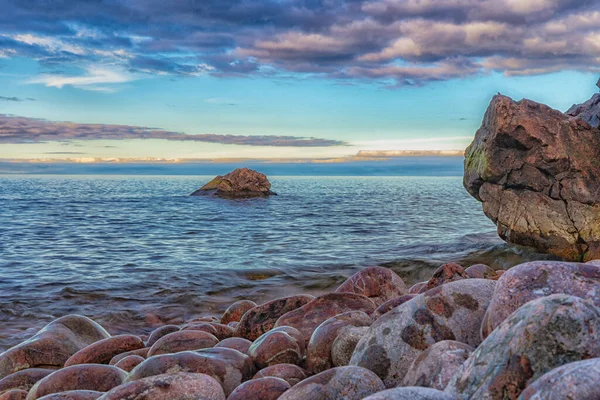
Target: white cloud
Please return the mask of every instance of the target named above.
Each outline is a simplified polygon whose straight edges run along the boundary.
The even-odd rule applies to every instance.
[[[71,53],[78,55],[84,55],[87,53],[86,50],[79,46],[72,45],[64,42],[57,38],[46,37],[38,36],[30,34],[20,34],[11,36],[3,35],[11,38],[16,41],[30,45],[36,45],[47,49],[54,52],[59,51],[63,51]]]
[[[65,86],[72,86],[80,89],[105,92],[114,92],[116,89],[103,86],[101,85],[125,83],[136,79],[136,77],[130,73],[123,70],[112,69],[108,67],[88,67],[86,75],[76,76],[70,76],[50,74],[45,74],[29,80],[27,83],[34,84],[43,84],[48,87],[52,87],[61,88]]]

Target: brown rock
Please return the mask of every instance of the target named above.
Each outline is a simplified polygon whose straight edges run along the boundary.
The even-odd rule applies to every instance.
[[[416,294],[408,294],[390,300],[384,303],[377,308],[373,314],[374,319],[376,319],[388,312],[392,309],[410,300],[416,296]]]
[[[336,367],[345,366],[349,365],[353,353],[359,341],[366,335],[370,328],[366,326],[362,327],[344,326],[339,332],[332,345],[331,352],[332,363]]]
[[[306,350],[306,346],[304,342],[304,335],[300,331],[295,328],[288,326],[280,326],[270,330],[269,332],[284,332],[294,338],[298,343],[301,352],[301,356],[304,357]]]
[[[102,392],[86,390],[74,390],[72,391],[68,391],[57,393],[50,394],[42,397],[41,396],[40,400],[96,400],[105,393]]]
[[[62,367],[70,356],[87,346],[97,341],[111,337],[100,325],[85,317],[77,315],[68,315],[51,322],[30,339],[0,354],[0,379],[20,370],[38,367]]]
[[[103,395],[99,400],[200,400],[225,400],[226,398],[220,383],[214,377],[201,373],[177,372],[152,376],[130,382],[120,386]]]
[[[330,318],[325,321],[316,328],[311,337],[307,349],[307,370],[314,374],[333,367],[332,354],[332,347],[334,341],[343,327],[350,326],[370,326],[372,321],[370,316],[361,311],[349,311]]]
[[[574,400],[583,400],[600,399],[600,358],[586,360],[570,363],[552,370],[543,375],[527,387],[521,394],[519,400],[561,400],[565,399]]]
[[[189,330],[202,331],[210,334],[218,338],[218,332],[216,328],[209,323],[205,322],[201,322],[203,323],[197,323],[186,325],[181,329],[184,330]]]
[[[175,353],[183,351],[203,349],[212,347],[217,344],[219,340],[214,336],[204,331],[192,330],[182,330],[182,331],[171,333],[161,338],[152,346],[148,352],[148,357],[151,357],[155,355]]]
[[[225,198],[230,198],[234,199],[241,198],[266,197],[277,194],[270,190],[271,185],[266,176],[256,171],[246,168],[239,168],[223,176],[218,176],[201,188],[191,194],[193,196],[197,196],[210,195]]]
[[[282,400],[327,400],[331,399],[360,400],[369,395],[381,391],[385,388],[380,379],[372,372],[364,368],[347,366],[348,367],[339,367],[330,369],[308,378],[297,384],[283,394],[279,399]]]
[[[290,384],[290,386],[293,386],[300,382],[308,377],[308,375],[305,370],[298,366],[293,364],[277,364],[265,368],[259,371],[252,379],[255,379],[267,377],[275,377],[280,378],[284,380]]]
[[[108,364],[114,356],[124,352],[136,350],[144,348],[144,343],[139,337],[132,335],[118,335],[94,343],[80,350],[70,357],[65,363],[66,367],[73,365],[84,364]]]
[[[180,329],[180,327],[175,325],[165,325],[155,329],[150,335],[146,343],[146,347],[150,348],[155,342],[164,336],[171,333],[178,332]]]
[[[297,309],[310,302],[315,297],[307,295],[298,295],[295,296],[280,298],[255,307],[247,311],[242,317],[235,331],[235,336],[244,338],[253,341],[266,332],[272,329],[278,318],[290,311]]]
[[[471,195],[483,203],[483,211],[497,226],[499,236],[508,242],[532,247],[568,260],[585,261],[600,257],[600,133],[582,120],[564,114],[547,106],[528,100],[516,102],[505,96],[497,95],[492,100],[473,142],[466,150],[465,163],[464,186]]]
[[[485,279],[491,279],[495,280],[499,278],[498,277],[495,270],[487,265],[483,264],[476,264],[469,267],[465,270],[466,275],[470,278]]]
[[[75,365],[58,370],[47,376],[36,383],[28,393],[27,400],[35,400],[46,395],[56,393],[75,390],[90,390],[94,391],[105,392],[123,383],[127,375],[124,371],[113,366],[97,364],[83,364],[81,365]]]
[[[439,267],[434,273],[432,277],[425,286],[420,289],[420,293],[424,292],[447,283],[463,279],[469,278],[464,269],[460,264],[454,263],[448,263]]]
[[[253,376],[256,371],[254,364],[250,358],[239,351],[227,348],[216,348],[188,351],[172,354],[160,355],[149,358],[132,370],[126,380],[134,381],[151,376],[181,372],[203,373],[211,376],[219,381],[226,395],[230,394],[236,387]]]
[[[43,378],[54,372],[56,370],[39,368],[31,368],[16,372],[0,380],[0,393],[11,390],[21,389],[22,390],[29,391],[34,384]]]
[[[408,289],[402,279],[390,269],[376,266],[366,268],[356,273],[336,289],[336,293],[354,293],[364,295],[374,302],[377,307],[387,301],[402,295],[407,294]]]
[[[458,398],[450,394],[434,389],[422,387],[398,387],[400,388],[389,389],[372,395],[365,398],[364,400],[459,400]]]
[[[234,390],[228,398],[227,400],[276,400],[286,391],[291,387],[289,383],[282,379],[275,377],[266,377],[255,379],[243,383]]]
[[[365,296],[352,293],[330,293],[318,297],[307,304],[295,310],[289,312],[281,316],[277,321],[275,326],[290,326],[299,330],[303,335],[307,344],[313,332],[320,324],[329,318],[347,311],[358,310],[370,314],[376,309],[375,304]]]
[[[237,322],[232,322],[234,321],[230,322],[227,325],[233,328],[234,329],[234,333],[235,335],[235,331],[239,323]]]
[[[284,363],[297,364],[302,360],[302,351],[297,340],[286,332],[279,330],[277,331],[270,331],[262,335],[252,343],[249,349],[249,353],[254,362],[259,369],[272,365]]]
[[[474,350],[474,348],[461,342],[446,340],[434,344],[418,356],[413,362],[403,380],[402,386],[421,386],[435,389],[443,391],[446,387],[451,379]]]
[[[499,279],[482,327],[482,336],[486,337],[511,314],[524,304],[534,299],[554,294],[561,293],[572,295],[586,299],[591,299],[595,305],[600,307],[600,267],[589,264],[543,261],[538,261],[518,265],[510,269]]]
[[[235,337],[236,338],[228,338],[221,341],[213,347],[217,347],[230,348],[239,351],[249,356],[249,349],[252,344],[252,342],[248,340],[243,338],[239,338]]]
[[[133,355],[139,356],[145,359],[148,355],[150,348],[146,347],[141,349],[125,352],[120,354],[113,357],[109,363],[109,365],[114,365],[124,358]]]
[[[28,392],[24,390],[18,389],[13,389],[0,394],[0,400],[26,400],[26,399]]]
[[[258,305],[252,301],[248,300],[241,300],[235,302],[226,310],[221,318],[221,324],[228,324],[231,322],[239,322],[244,314],[244,313]]]
[[[383,380],[387,387],[394,387],[400,384],[409,367],[418,355],[435,343],[445,340],[456,340],[475,347],[481,342],[480,329],[483,317],[491,299],[496,281],[482,279],[464,279],[448,283],[430,290],[395,308],[378,319],[371,326],[367,334],[362,337],[353,354],[349,365],[361,366],[372,370]]]
[[[495,329],[466,361],[447,386],[446,391],[461,398],[478,399],[516,399],[527,386],[546,373],[562,365],[589,358],[600,357],[600,309],[590,302],[577,297],[561,294],[555,294],[528,302],[511,315]]]
[[[123,370],[127,372],[129,372],[145,360],[143,357],[135,355],[132,355],[125,357],[118,361],[114,366]]]

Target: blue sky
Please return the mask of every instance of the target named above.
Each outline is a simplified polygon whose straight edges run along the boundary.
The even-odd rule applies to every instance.
[[[600,63],[600,10],[598,1],[564,0],[499,1],[429,0],[215,1],[172,1],[168,9],[159,1],[54,2],[24,1],[0,1],[4,11],[0,18],[0,158],[120,158],[331,157],[355,154],[358,150],[463,149],[470,141],[493,94],[501,92],[517,99],[526,97],[563,110],[595,93]]]

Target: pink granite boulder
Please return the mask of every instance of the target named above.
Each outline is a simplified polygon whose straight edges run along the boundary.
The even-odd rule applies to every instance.
[[[405,294],[409,291],[404,282],[398,275],[388,268],[375,266],[366,268],[356,273],[336,289],[336,293],[354,293],[364,295],[374,302],[377,307],[387,301]]]

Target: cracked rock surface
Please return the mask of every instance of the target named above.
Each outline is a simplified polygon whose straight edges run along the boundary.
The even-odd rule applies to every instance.
[[[465,170],[463,184],[470,194],[483,203],[484,213],[497,225],[499,237],[507,241],[516,244],[534,247],[539,251],[550,253],[568,260],[585,261],[600,257],[600,131],[578,117],[569,116],[542,104],[527,100],[516,102],[506,96],[495,95],[485,114],[483,123],[465,154]]]

